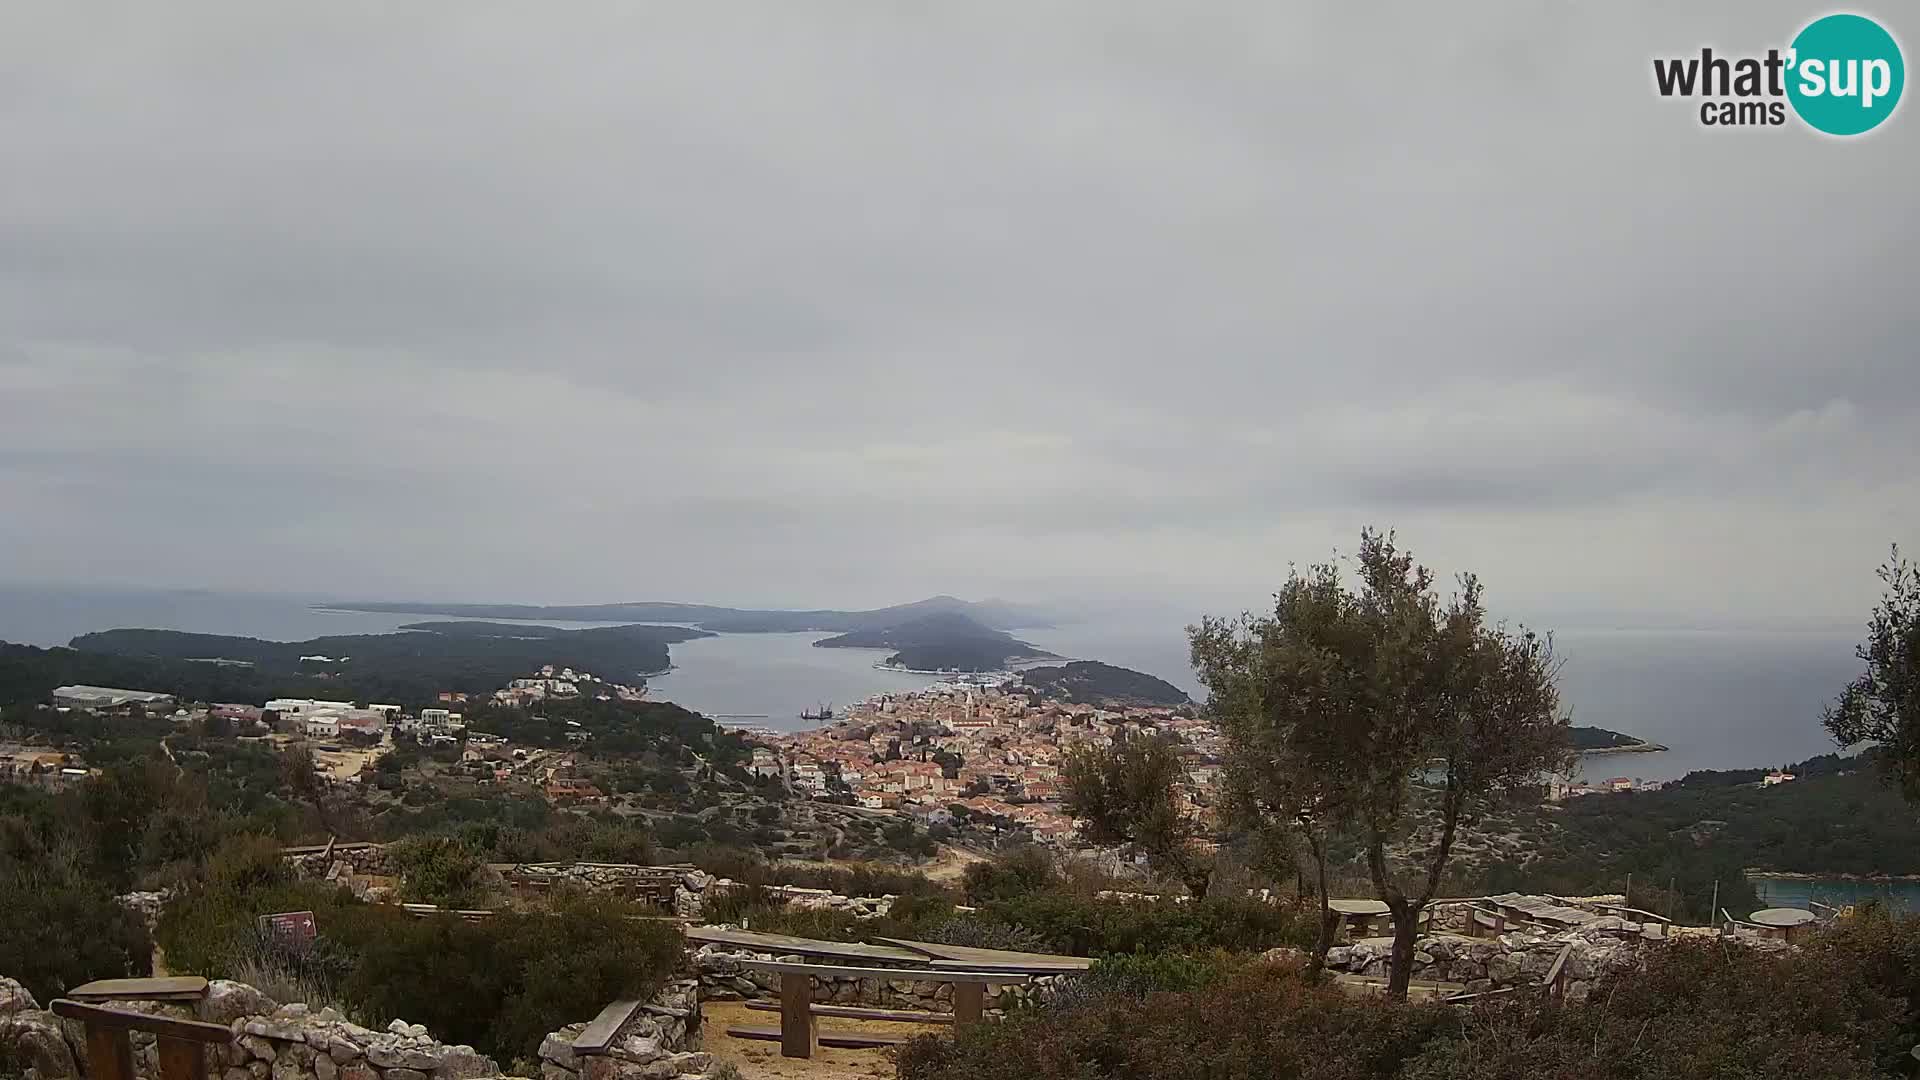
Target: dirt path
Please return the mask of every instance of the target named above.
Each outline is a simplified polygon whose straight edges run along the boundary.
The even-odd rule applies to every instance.
[[[976,863],[988,861],[988,857],[953,845],[942,845],[934,861],[921,870],[931,880],[942,882],[957,882],[962,878],[967,867]]]
[[[817,1048],[811,1059],[782,1058],[778,1042],[739,1039],[726,1035],[726,1029],[733,1026],[778,1027],[778,1013],[747,1010],[742,1002],[715,1002],[702,1005],[702,1048],[718,1060],[735,1064],[746,1080],[891,1080],[896,1074],[891,1050]],[[939,1025],[922,1025],[824,1017],[819,1020],[821,1029],[902,1036],[944,1033],[952,1029]]]

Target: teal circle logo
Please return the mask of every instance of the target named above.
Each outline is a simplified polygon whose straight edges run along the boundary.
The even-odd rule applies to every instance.
[[[1870,131],[1888,118],[1898,105],[1904,86],[1904,65],[1900,48],[1890,33],[1873,20],[1856,14],[1834,14],[1820,18],[1804,27],[1792,41],[1787,95],[1796,113],[1812,128],[1834,136],[1852,136]]]

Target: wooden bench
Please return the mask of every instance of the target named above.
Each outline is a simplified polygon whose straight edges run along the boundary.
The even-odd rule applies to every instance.
[[[85,1027],[89,1080],[136,1080],[129,1031],[141,1031],[155,1034],[160,1080],[207,1080],[205,1046],[229,1044],[234,1034],[226,1026],[90,1005],[64,998],[52,1001],[50,1008],[55,1015],[80,1022]]]
[[[809,1010],[811,1015],[880,1021],[936,1024],[954,1024],[953,1014],[823,1004],[815,1002]],[[749,1001],[744,1006],[749,1010],[757,1011],[780,1012],[782,1007],[781,1003]]]
[[[1511,921],[1518,921],[1521,925],[1525,925],[1524,920],[1511,920],[1507,913],[1499,909],[1474,904],[1468,906],[1468,936],[1479,937],[1482,930],[1488,931],[1492,936],[1498,936],[1506,932]]]
[[[167,1002],[198,1001],[206,996],[209,984],[205,978],[197,976],[111,979],[97,980],[71,989],[65,996],[71,1000],[88,1003],[94,1003],[113,1000],[163,1001]]]
[[[636,1000],[618,1000],[608,1005],[576,1036],[571,1045],[573,1053],[580,1056],[595,1056],[607,1053],[619,1031],[643,1007],[643,1002]]]
[[[850,1033],[820,1032],[816,1017],[827,1014],[812,1002],[812,979],[820,976],[863,979],[924,981],[953,985],[953,1022],[958,1028],[982,1020],[986,985],[1026,985],[1032,976],[1018,973],[906,968],[878,968],[771,961],[742,961],[742,968],[780,975],[779,1028],[740,1027],[728,1028],[729,1036],[781,1042],[782,1057],[810,1058],[816,1045],[860,1048],[892,1045],[905,1040],[899,1037]],[[861,1018],[910,1022],[929,1022],[919,1015],[908,1013],[912,1020],[873,1014]],[[868,1010],[875,1014],[888,1010]]]

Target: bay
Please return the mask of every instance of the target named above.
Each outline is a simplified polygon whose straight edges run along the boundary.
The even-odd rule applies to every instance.
[[[1556,633],[1562,695],[1575,723],[1620,731],[1671,747],[1664,753],[1584,756],[1580,773],[1591,780],[1625,775],[1651,781],[1675,779],[1694,769],[1776,767],[1833,750],[1819,724],[1819,711],[1858,670],[1852,633],[1573,628]],[[98,589],[72,586],[0,585],[0,640],[59,646],[78,634],[120,627],[142,627],[296,640],[332,634],[383,633],[430,616],[332,611],[312,607],[326,597],[189,590]],[[654,695],[705,713],[781,729],[803,727],[798,713],[829,702],[839,707],[874,694],[923,688],[931,677],[876,669],[880,651],[813,648],[822,634],[727,634],[672,646],[673,671],[650,681]],[[1067,657],[1099,660],[1160,676],[1198,698],[1203,693],[1189,666],[1184,626],[1198,617],[1169,614],[1091,619],[1017,632],[1017,636]]]
[[[1869,881],[1833,878],[1788,878],[1754,874],[1747,877],[1764,906],[1809,909],[1810,900],[1835,907],[1875,902],[1900,910],[1920,911],[1920,881],[1906,880]]]

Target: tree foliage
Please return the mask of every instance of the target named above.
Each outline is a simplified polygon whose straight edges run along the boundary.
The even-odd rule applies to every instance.
[[[1097,844],[1126,846],[1145,855],[1155,870],[1181,881],[1195,898],[1205,895],[1211,874],[1211,855],[1200,842],[1203,830],[1197,811],[1185,803],[1181,790],[1186,778],[1178,742],[1169,735],[1131,735],[1108,747],[1079,745],[1067,753],[1061,771],[1064,809],[1081,823],[1087,839]]]
[[[1195,633],[1196,658],[1228,694],[1221,708],[1229,720],[1231,805],[1256,823],[1304,825],[1309,836],[1344,828],[1358,836],[1377,893],[1393,913],[1396,929],[1389,993],[1404,998],[1411,967],[1417,917],[1439,888],[1458,833],[1504,795],[1537,785],[1544,772],[1568,768],[1567,723],[1559,708],[1550,642],[1531,632],[1488,622],[1478,578],[1464,574],[1452,598],[1440,598],[1430,573],[1386,533],[1362,531],[1353,588],[1333,562],[1294,572],[1278,594],[1272,615],[1232,625],[1209,621]],[[1415,876],[1405,877],[1388,861],[1387,848],[1411,824],[1416,783],[1436,791],[1438,807]]]
[[[1823,714],[1824,727],[1844,749],[1872,740],[1882,748],[1881,761],[1910,800],[1920,801],[1920,568],[1901,557],[1897,546],[1877,572],[1886,589],[1870,618],[1867,639],[1856,648],[1856,656],[1866,664],[1866,671],[1856,678]]]

